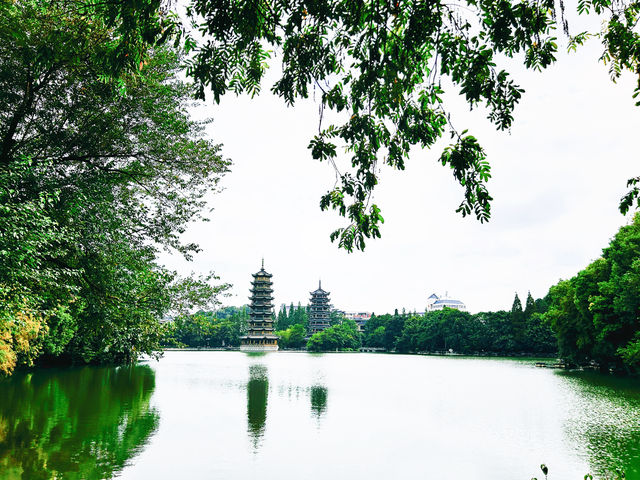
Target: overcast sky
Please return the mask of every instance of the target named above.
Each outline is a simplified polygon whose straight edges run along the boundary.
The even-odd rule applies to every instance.
[[[276,308],[282,303],[307,303],[320,278],[336,308],[381,313],[402,309],[424,311],[427,297],[434,292],[464,301],[471,312],[510,308],[515,291],[524,299],[529,289],[537,299],[561,278],[570,278],[598,256],[619,227],[631,219],[618,214],[618,201],[626,191],[626,179],[639,175],[638,144],[640,133],[640,108],[632,106],[633,77],[629,74],[614,85],[609,79],[607,67],[598,61],[600,47],[595,43],[575,54],[561,55],[558,64],[541,73],[527,71],[516,63],[510,71],[526,92],[515,112],[515,123],[510,132],[497,132],[479,111],[470,112],[463,100],[452,94],[447,100],[457,127],[475,133],[488,154],[493,176],[488,186],[493,198],[492,219],[487,225],[454,213],[462,198],[462,189],[453,179],[450,169],[437,163],[444,143],[431,150],[414,149],[403,173],[384,167],[374,200],[381,207],[385,222],[380,240],[369,241],[365,251],[347,254],[329,241],[330,232],[345,222],[332,212],[320,212],[319,197],[334,184],[334,173],[330,165],[312,160],[306,145],[318,128],[318,108],[312,99],[288,108],[266,88],[258,98],[226,96],[220,105],[209,104],[205,110],[214,120],[208,130],[211,138],[223,145],[223,154],[234,162],[231,171],[223,180],[224,191],[211,196],[211,222],[194,224],[183,238],[200,244],[203,250],[190,264],[177,257],[164,258],[168,266],[182,273],[215,271],[223,281],[233,283],[232,295],[222,301],[227,305],[246,304],[251,274],[259,270],[262,256],[267,270],[273,274]]]

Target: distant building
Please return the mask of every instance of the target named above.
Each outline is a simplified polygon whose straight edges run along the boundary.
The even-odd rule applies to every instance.
[[[434,293],[428,297],[427,302],[427,310],[428,312],[441,310],[446,307],[462,311],[466,311],[467,309],[465,305],[462,301],[454,299],[448,298],[448,294],[444,297],[440,297]]]
[[[353,320],[357,325],[360,332],[364,331],[364,328],[368,320],[371,318],[372,314],[369,312],[342,312],[345,318],[349,320]]]
[[[308,313],[308,334],[311,335],[320,332],[329,327],[330,323],[330,315],[331,307],[329,297],[330,292],[324,291],[321,287],[321,283],[320,280],[318,289],[310,293],[311,297]]]

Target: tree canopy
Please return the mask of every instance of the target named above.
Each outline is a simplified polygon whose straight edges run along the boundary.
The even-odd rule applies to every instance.
[[[102,35],[101,47],[90,56],[99,63],[95,74],[126,89],[126,78],[135,77],[150,53],[170,39],[183,46],[189,57],[186,70],[196,83],[195,95],[199,98],[212,97],[217,103],[227,92],[256,94],[261,90],[266,70],[276,64],[282,69],[271,89],[289,105],[312,95],[320,104],[319,132],[309,143],[312,158],[330,163],[336,171],[336,184],[321,197],[320,207],[346,218],[346,223],[331,234],[331,239],[347,250],[364,249],[368,238],[379,237],[383,217],[372,197],[384,165],[403,170],[413,145],[429,148],[447,135],[452,140],[439,157],[442,164],[449,167],[464,193],[457,212],[484,222],[491,218],[491,196],[487,186],[492,171],[480,142],[459,123],[444,97],[445,89],[457,89],[472,109],[482,105],[490,122],[502,131],[512,126],[514,110],[523,93],[505,68],[507,58],[519,58],[526,67],[541,71],[556,60],[559,30],[566,36],[569,50],[574,50],[593,36],[603,42],[602,60],[608,64],[614,82],[625,70],[639,75],[634,97],[640,93],[640,34],[638,30],[640,3],[632,0],[579,0],[576,13],[602,18],[602,30],[570,33],[562,0],[465,0],[458,2],[407,0],[372,0],[364,1],[324,0],[309,2],[278,1],[190,0],[185,20],[180,22],[172,3],[158,0],[86,2],[82,0],[33,0],[34,4],[63,16],[76,15],[89,20],[80,35]],[[629,191],[621,200],[620,209],[623,213],[640,204],[640,176],[628,180]],[[69,39],[65,55],[84,60],[83,42]],[[51,58],[51,48],[37,53],[43,58]],[[100,34],[95,25],[104,27]]]
[[[188,222],[201,217],[205,193],[212,190],[229,165],[219,154],[219,146],[203,137],[204,123],[193,121],[186,112],[194,93],[192,85],[177,78],[183,68],[180,50],[168,45],[149,48],[135,74],[111,78],[105,63],[110,57],[114,32],[105,20],[76,9],[80,2],[22,0],[0,3],[0,225],[0,370],[9,371],[18,363],[30,363],[41,354],[87,362],[122,362],[157,349],[162,335],[157,320],[170,311],[213,302],[221,288],[196,279],[181,279],[158,264],[157,255],[161,249],[173,249],[188,257],[199,247],[179,240]]]
[[[457,211],[464,216],[472,215],[482,222],[490,220],[492,199],[486,184],[491,176],[490,166],[480,142],[458,122],[444,98],[445,88],[456,88],[471,107],[484,106],[489,121],[502,131],[510,128],[515,108],[524,93],[507,72],[505,59],[518,57],[528,69],[543,70],[557,59],[559,30],[566,35],[569,50],[574,50],[592,36],[600,39],[603,46],[602,60],[608,64],[614,82],[625,70],[639,75],[634,97],[640,93],[640,36],[638,29],[640,2],[629,0],[579,0],[576,13],[602,18],[602,31],[570,33],[562,0],[522,1],[500,0],[465,0],[458,2],[407,0],[372,0],[356,2],[341,0],[259,2],[191,0],[187,15],[198,31],[182,28],[190,58],[187,73],[197,82],[199,99],[211,95],[217,103],[226,92],[256,94],[261,90],[266,70],[272,65],[281,65],[281,71],[271,89],[289,105],[312,95],[320,104],[319,132],[309,143],[312,158],[330,163],[336,171],[336,183],[320,200],[322,210],[333,209],[348,222],[330,235],[346,250],[363,249],[367,238],[379,237],[383,216],[372,195],[384,165],[402,170],[414,145],[429,149],[440,139],[448,136],[452,140],[439,157],[442,164],[451,168],[454,178],[465,190]],[[639,201],[640,177],[629,180],[630,190],[619,205],[624,214]]]
[[[640,212],[629,225],[623,226],[603,251],[602,257],[596,260],[571,279],[561,281],[549,290],[549,309],[544,316],[551,324],[557,336],[560,354],[570,362],[580,364],[595,361],[605,370],[611,367],[627,369],[632,372],[640,372],[640,286]]]

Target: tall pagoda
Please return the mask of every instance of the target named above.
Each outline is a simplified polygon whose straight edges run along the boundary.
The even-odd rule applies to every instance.
[[[330,323],[330,315],[331,305],[329,302],[329,292],[325,291],[321,288],[321,281],[319,281],[319,285],[317,290],[310,292],[311,296],[309,309],[308,334],[312,335],[329,327]]]
[[[253,275],[254,279],[251,283],[250,310],[250,316],[248,324],[248,331],[246,336],[241,337],[241,345],[240,349],[244,351],[274,351],[278,350],[277,341],[278,337],[274,335],[272,293],[273,293],[271,275],[264,270],[264,259],[261,270]]]

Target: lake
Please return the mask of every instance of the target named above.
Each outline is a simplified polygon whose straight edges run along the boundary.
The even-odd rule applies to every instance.
[[[87,367],[67,369],[41,369],[0,380],[0,479],[70,478],[179,479],[455,479],[526,480],[544,477],[538,466],[547,464],[550,480],[582,479],[587,472],[601,475],[620,469],[628,479],[640,479],[640,382],[587,372],[574,373],[535,368],[533,360],[519,359],[421,356],[381,354],[314,354],[282,352],[252,355],[239,352],[169,352],[158,362],[150,360],[133,367]]]

